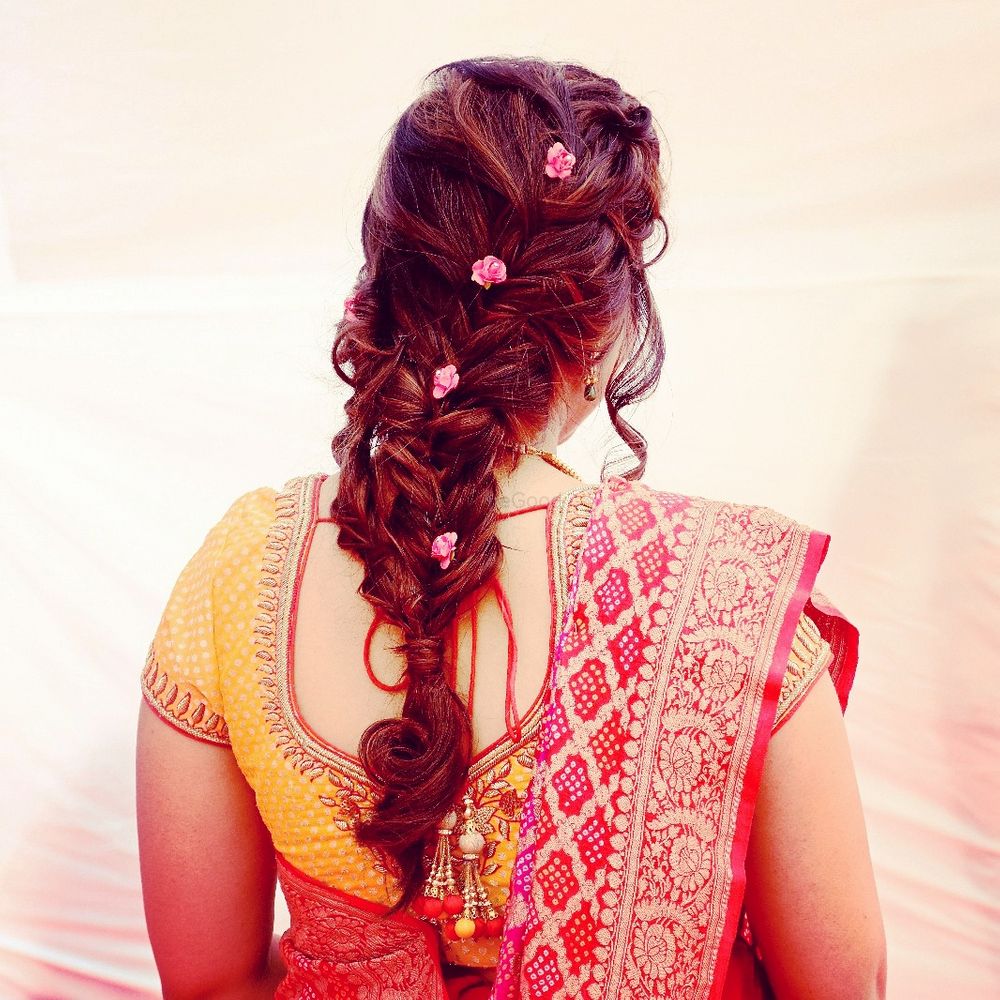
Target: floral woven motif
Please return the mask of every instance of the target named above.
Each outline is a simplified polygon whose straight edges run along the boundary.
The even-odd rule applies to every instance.
[[[385,920],[383,908],[331,890],[279,859],[278,874],[291,917],[291,928],[281,937],[280,948],[287,972],[275,995],[276,1000],[302,1000],[321,997],[333,1000],[385,1000],[390,997],[418,997],[422,1000],[447,1000],[447,991],[442,977],[439,948],[429,929],[418,921],[400,914]]]
[[[743,900],[743,860],[761,768],[795,629],[830,538],[767,507],[722,502],[659,491],[614,476],[601,487],[586,533],[582,558],[557,645],[553,682],[523,817],[494,997],[556,1000],[664,997],[713,1000],[720,996]]]

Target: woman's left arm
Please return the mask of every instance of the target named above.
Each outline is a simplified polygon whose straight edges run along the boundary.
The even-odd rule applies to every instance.
[[[190,737],[159,719],[144,701],[140,713],[137,742],[136,788],[141,877],[147,926],[165,1000],[253,1000],[272,997],[285,972],[273,936],[276,865],[271,839],[257,811],[253,793],[240,771],[230,748]]]

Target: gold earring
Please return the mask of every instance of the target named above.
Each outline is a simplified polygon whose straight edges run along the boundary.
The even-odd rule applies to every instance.
[[[596,374],[592,363],[588,363],[587,371],[585,375],[584,386],[584,396],[586,400],[591,401],[596,400],[597,396]]]

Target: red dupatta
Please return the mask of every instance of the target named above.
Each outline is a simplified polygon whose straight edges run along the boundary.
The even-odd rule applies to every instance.
[[[725,978],[737,936],[745,881],[744,862],[752,814],[795,626],[804,609],[833,648],[832,677],[845,707],[857,663],[858,631],[818,593],[808,599],[831,538],[768,508],[678,495],[612,476],[596,495],[556,651],[552,685],[522,820],[493,1000],[553,1000],[683,996],[688,1000],[708,1000],[762,993],[752,969],[745,990]]]

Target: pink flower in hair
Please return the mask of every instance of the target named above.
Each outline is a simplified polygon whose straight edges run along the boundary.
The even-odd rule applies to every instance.
[[[344,299],[344,314],[345,318],[353,321],[358,319],[355,309],[359,299],[359,295],[353,294]]]
[[[446,569],[450,563],[457,539],[457,533],[453,531],[449,531],[437,536],[434,540],[431,547],[431,556],[439,561],[442,569]]]
[[[478,283],[488,290],[493,283],[500,283],[506,280],[507,272],[505,263],[497,257],[492,255],[487,256],[475,262],[472,267],[472,280]]]
[[[576,161],[575,155],[566,149],[561,142],[556,142],[548,148],[546,161],[545,172],[548,177],[553,178],[565,179],[570,176]]]
[[[449,392],[457,386],[459,382],[459,376],[455,365],[450,364],[440,368],[436,369],[434,375],[432,394],[434,398],[438,399],[442,398]]]

